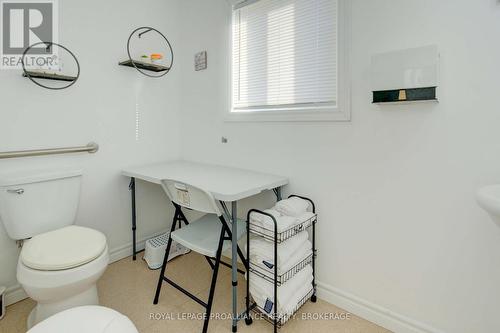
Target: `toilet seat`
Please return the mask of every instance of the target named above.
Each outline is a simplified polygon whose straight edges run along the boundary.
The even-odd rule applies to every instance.
[[[100,231],[78,226],[73,225],[41,234],[34,237],[24,243],[20,256],[21,262],[26,266],[32,269],[48,271],[64,270],[74,268],[90,262],[97,258],[102,254],[106,247],[106,237]]]
[[[80,306],[95,305],[99,305],[99,300],[96,285],[97,280],[101,277],[108,265],[109,261],[109,256],[107,246],[102,254],[97,258],[83,265],[69,269],[51,271],[39,270],[30,268],[23,264],[20,257],[18,262],[16,278],[29,297],[37,301],[37,305],[32,311],[28,319],[28,329],[51,316],[64,310]]]
[[[28,333],[116,333],[138,333],[133,323],[125,316],[114,310],[99,306],[83,306],[70,309],[56,314],[33,327]]]

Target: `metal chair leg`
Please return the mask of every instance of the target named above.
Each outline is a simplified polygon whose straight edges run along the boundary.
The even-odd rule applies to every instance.
[[[182,210],[181,206],[173,202],[172,203],[175,208],[175,216],[179,222],[179,229],[181,226],[181,222],[183,222],[187,225],[189,225],[189,223]]]
[[[207,256],[205,256],[206,261],[207,261],[213,271],[214,268],[214,263],[212,263],[211,258]]]
[[[225,232],[225,228],[222,226],[219,242],[214,265],[211,284],[208,301],[207,303],[206,314],[205,318],[202,332],[205,333],[207,332],[211,313],[211,309],[213,304],[214,292],[215,292],[216,284],[220,263]]]
[[[177,212],[177,206],[176,208],[176,212],[173,219],[171,228],[169,238],[166,249],[163,262],[162,267],[157,286],[155,296],[153,303],[154,304],[158,304],[160,294],[162,285],[163,284],[166,267],[168,262],[168,258],[172,242],[171,233],[175,230],[176,226]]]

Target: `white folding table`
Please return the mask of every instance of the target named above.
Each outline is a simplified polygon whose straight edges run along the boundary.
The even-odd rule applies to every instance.
[[[222,206],[232,223],[232,258],[231,263],[232,269],[233,323],[233,332],[236,331],[237,323],[242,316],[238,313],[237,304],[237,234],[236,230],[237,208],[237,201],[260,193],[267,190],[273,190],[279,201],[281,197],[281,187],[288,184],[288,179],[285,177],[236,168],[186,161],[171,161],[127,168],[121,174],[131,178],[130,187],[132,194],[132,221],[133,243],[133,259],[136,260],[136,225],[135,180],[138,179],[160,185],[163,179],[170,179],[189,184],[203,189],[211,193],[215,199],[220,201]],[[226,207],[226,202],[231,202],[231,213]]]

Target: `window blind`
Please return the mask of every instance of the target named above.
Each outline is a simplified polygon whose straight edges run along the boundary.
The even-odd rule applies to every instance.
[[[305,107],[318,104],[337,105],[337,57],[337,34],[338,0],[260,0],[233,10],[233,110],[271,110],[286,107]]]

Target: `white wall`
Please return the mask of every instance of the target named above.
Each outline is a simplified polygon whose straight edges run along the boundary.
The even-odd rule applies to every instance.
[[[126,41],[131,31],[139,26],[150,25],[165,33],[176,50],[179,44],[178,0],[160,0],[148,1],[147,5],[133,0],[81,1],[60,0],[60,41],[77,55],[82,67],[81,79],[74,86],[66,90],[54,92],[37,87],[21,75],[20,70],[0,71],[1,106],[0,111],[0,151],[79,145],[94,141],[100,143],[100,150],[96,155],[82,154],[49,157],[29,158],[0,161],[0,172],[23,168],[56,167],[63,164],[81,167],[84,171],[81,202],[76,223],[103,231],[108,238],[110,252],[115,253],[119,250],[130,253],[127,248],[131,243],[130,220],[130,195],[128,189],[128,179],[119,175],[121,170],[126,166],[179,157],[179,68],[174,66],[172,71],[162,79],[145,78],[133,69],[118,66],[117,62],[126,58]],[[167,228],[170,214],[170,206],[165,204],[163,193],[159,187],[138,183],[139,239]],[[16,287],[15,273],[18,251],[14,241],[9,239],[0,223],[0,285]],[[139,115],[139,133],[136,139],[136,110]]]
[[[85,170],[82,198],[77,223],[105,231],[112,251],[131,244],[128,180],[118,174],[124,166],[177,157],[227,164],[287,175],[292,181],[286,192],[296,192],[311,196],[319,207],[318,245],[320,253],[317,267],[322,296],[398,331],[495,332],[500,330],[497,310],[500,305],[500,231],[474,203],[474,192],[480,185],[500,182],[500,144],[498,91],[500,8],[496,0],[412,0],[352,0],[352,123],[224,123],[228,82],[228,6],[225,0],[148,1],[148,6],[130,1],[61,1],[61,40],[79,56],[83,69],[81,80],[72,88],[57,93],[40,89],[21,77],[19,71],[0,71],[1,110],[0,150],[76,145],[95,140],[101,145],[100,153],[0,161],[0,171],[65,164],[80,166]],[[442,53],[441,103],[383,107],[370,105],[369,64],[372,53],[431,44],[438,44]],[[129,31],[140,25],[153,25],[168,34],[180,63],[162,80],[145,79],[132,70],[115,65],[125,54],[125,42]],[[139,183],[139,238],[163,229],[170,212],[160,188]],[[0,284],[14,286],[17,249],[0,226]],[[193,72],[194,52],[208,50],[209,70]],[[251,205],[261,206],[273,198],[269,194],[244,202],[241,214]],[[140,112],[140,136],[136,141],[136,101]],[[222,134],[230,139],[227,145],[220,144]]]
[[[226,106],[228,67],[228,6],[225,0],[190,0],[182,2],[182,132],[182,154],[184,158],[232,165],[282,174],[290,177],[291,185],[285,190],[310,196],[317,202],[320,218],[318,229],[318,276],[322,296],[400,332],[416,331],[461,333],[478,332],[488,333],[500,331],[500,318],[497,314],[500,304],[500,231],[474,201],[475,192],[481,185],[500,182],[500,111],[500,102],[497,97],[500,84],[500,48],[498,42],[500,27],[500,5],[494,0],[386,0],[352,0],[352,123],[224,123],[223,118]],[[442,55],[441,100],[440,104],[419,104],[378,107],[370,104],[369,68],[371,55],[378,52],[434,44],[438,44]],[[208,49],[209,69],[196,73],[193,68],[194,53]],[[225,146],[219,142],[222,134],[230,139]]]

